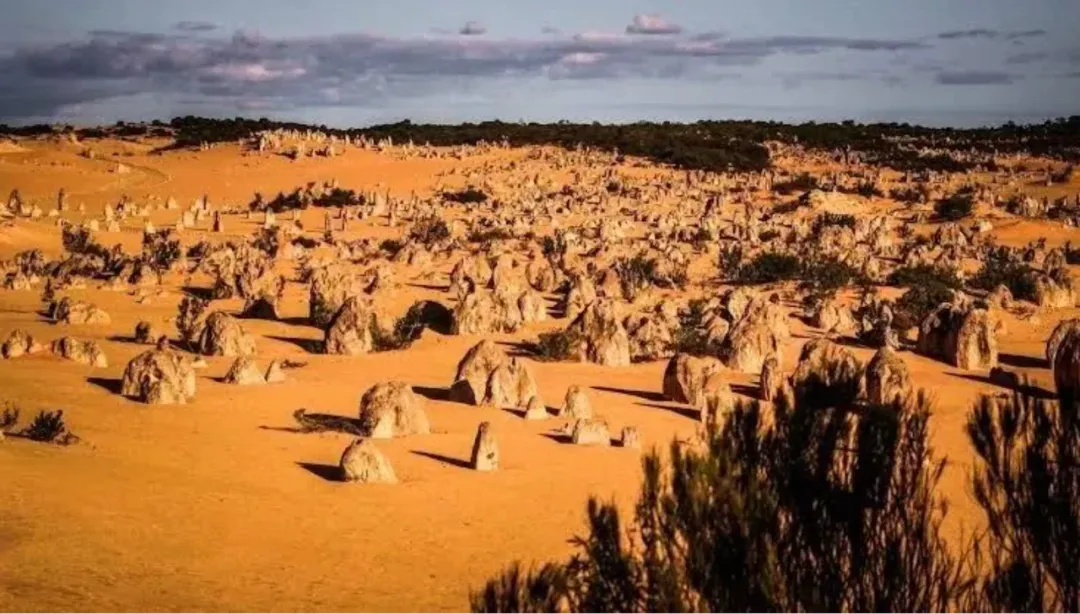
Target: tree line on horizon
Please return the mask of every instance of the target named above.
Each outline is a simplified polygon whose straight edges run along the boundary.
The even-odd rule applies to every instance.
[[[0,126],[0,136],[38,136],[57,133],[73,133],[81,138],[160,136],[175,139],[168,149],[194,148],[202,144],[243,140],[262,130],[317,130],[331,135],[440,146],[455,146],[505,142],[513,146],[553,145],[565,148],[588,147],[635,156],[689,170],[726,171],[756,171],[770,168],[770,157],[764,142],[777,141],[824,151],[858,153],[864,162],[907,172],[933,171],[960,172],[993,165],[994,154],[1026,154],[1080,162],[1080,115],[1027,125],[1009,123],[996,127],[967,129],[922,127],[904,123],[861,124],[857,122],[788,124],[770,121],[637,122],[632,124],[504,122],[500,121],[454,124],[424,124],[405,121],[359,128],[342,129],[291,122],[243,118],[222,119],[185,116],[167,122],[131,123],[119,122],[109,127],[76,129],[70,126],[37,125],[22,127]]]

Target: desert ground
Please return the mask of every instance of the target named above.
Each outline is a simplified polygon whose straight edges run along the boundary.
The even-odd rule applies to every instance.
[[[0,193],[17,189],[24,209],[0,218],[0,259],[10,282],[0,292],[0,343],[17,329],[31,335],[43,350],[0,361],[0,402],[21,408],[23,426],[39,411],[61,409],[77,444],[45,445],[11,431],[0,445],[0,610],[459,610],[468,607],[468,592],[512,561],[538,562],[564,558],[574,549],[568,539],[583,530],[584,504],[590,494],[631,508],[640,482],[641,450],[617,445],[624,427],[636,427],[645,449],[695,437],[701,409],[664,394],[671,332],[629,333],[634,361],[622,360],[624,342],[568,360],[541,360],[533,348],[540,334],[568,328],[567,292],[588,295],[573,275],[584,271],[595,294],[621,311],[667,322],[694,297],[723,302],[733,288],[773,298],[790,330],[776,338],[781,371],[792,373],[805,343],[827,336],[866,363],[878,349],[860,341],[859,321],[806,315],[795,282],[737,286],[718,278],[720,246],[744,243],[747,257],[771,242],[752,228],[794,230],[805,247],[815,243],[875,264],[879,280],[908,257],[910,236],[934,237],[926,255],[971,276],[980,266],[971,249],[942,255],[941,230],[1020,249],[1044,237],[1033,267],[1080,232],[1060,219],[1014,214],[994,204],[993,195],[1072,201],[1080,191],[1080,174],[1048,186],[1042,168],[1058,168],[1052,161],[1026,160],[1028,170],[943,175],[928,182],[942,196],[968,181],[983,187],[971,216],[954,223],[934,219],[933,200],[913,205],[891,198],[815,190],[800,208],[765,219],[763,213],[799,200],[800,194],[777,194],[770,185],[804,172],[902,185],[905,178],[791,148],[774,153],[774,178],[692,173],[599,152],[569,152],[553,148],[344,146],[333,156],[281,156],[288,144],[221,143],[212,147],[155,152],[166,140],[24,138],[0,142]],[[76,275],[52,287],[55,297],[95,305],[108,321],[48,317],[45,275],[22,275],[16,256],[35,249],[48,261],[64,258],[63,228],[93,227],[92,241],[138,257],[146,231],[169,231],[194,210],[198,221],[173,234],[183,247],[249,243],[258,236],[276,235],[282,244],[268,266],[286,282],[274,302],[276,317],[240,317],[251,297],[212,299],[208,312],[230,313],[253,343],[257,369],[283,365],[284,381],[238,385],[227,376],[237,358],[212,349],[194,369],[196,390],[184,403],[156,403],[122,392],[124,372],[132,358],[149,351],[173,352],[188,364],[197,357],[179,338],[175,321],[182,298],[211,295],[216,275],[194,255],[139,280]],[[1006,392],[985,356],[965,368],[915,350],[916,329],[898,347],[913,384],[932,395],[931,442],[949,462],[940,487],[951,503],[945,528],[956,539],[984,523],[967,485],[974,456],[963,425],[978,396]],[[429,326],[406,348],[332,355],[323,352],[324,329],[310,322],[308,270],[331,265],[373,282],[362,292],[364,303],[392,322],[419,301],[436,301],[453,313],[454,326]],[[430,424],[429,431],[373,440],[392,468],[397,483],[351,483],[340,479],[339,461],[355,435],[335,429],[305,431],[295,411],[356,419],[364,391],[385,381],[407,384]],[[1065,300],[991,300],[994,363],[1049,391],[1055,384],[1044,350],[1055,325],[1080,314],[1071,290]],[[524,400],[468,404],[450,394],[459,360],[487,339],[531,376],[549,419],[527,420]],[[329,183],[368,196],[367,204],[248,214],[252,199]],[[683,268],[685,280],[644,286],[628,298],[610,274],[614,260],[641,252]],[[616,445],[575,445],[561,410],[569,388],[579,385]],[[463,313],[467,295],[499,292],[502,285],[541,297],[542,314],[511,317],[480,300],[477,313]],[[854,241],[805,229],[822,212],[885,222]],[[545,260],[540,240],[576,229],[547,283],[534,283],[526,267]],[[470,456],[479,423],[488,421],[500,454],[497,471],[475,471]],[[96,343],[108,366],[63,358],[47,348],[64,336]],[[760,370],[727,365],[722,374],[735,399],[758,399]],[[513,262],[497,266],[493,290],[483,290],[459,265],[465,259],[499,259]],[[411,232],[431,213],[446,221],[449,235],[426,244]],[[140,321],[167,336],[174,349],[159,350],[134,338]],[[451,203],[440,195],[472,186],[490,196],[482,205]],[[840,312],[857,313],[859,290],[848,286],[829,302]],[[703,246],[678,235],[707,226],[717,231]],[[886,299],[904,292],[882,281],[875,290]],[[477,230],[493,230],[494,239],[476,240]],[[125,211],[105,217],[121,201]],[[1063,265],[1073,279],[1078,265]]]

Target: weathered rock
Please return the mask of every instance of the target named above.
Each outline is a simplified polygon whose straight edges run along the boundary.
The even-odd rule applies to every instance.
[[[741,317],[732,328],[720,350],[721,356],[728,368],[746,373],[759,373],[766,359],[771,355],[781,359],[783,344],[790,334],[785,316],[779,306],[761,298],[756,298],[746,308]]]
[[[559,413],[559,417],[566,418],[573,420],[591,419],[593,416],[593,412],[590,401],[582,388],[577,385],[573,385],[568,388],[565,398],[564,404]]]
[[[907,366],[894,349],[887,347],[883,347],[877,351],[868,364],[865,371],[866,395],[869,402],[880,405],[893,403],[898,399],[905,399],[912,391],[912,384]]]
[[[563,305],[566,318],[573,320],[586,309],[586,307],[596,301],[598,297],[595,285],[587,277],[578,275],[571,280],[571,285],[567,292]]]
[[[581,343],[577,359],[606,366],[628,366],[630,362],[630,351],[628,334],[621,322],[618,311],[618,304],[609,300],[598,300],[587,306],[570,325],[568,329]]]
[[[610,446],[611,442],[610,436],[607,424],[603,420],[588,418],[583,418],[575,421],[572,432],[571,439],[572,443],[579,445],[602,446]]]
[[[779,390],[783,384],[783,375],[779,361],[775,356],[771,356],[764,362],[759,380],[759,394],[761,399],[765,401],[772,401],[777,397]]]
[[[828,387],[841,382],[858,381],[862,375],[862,365],[850,350],[824,338],[819,338],[806,343],[801,352],[798,364],[791,378],[793,385],[797,388],[813,379]]]
[[[55,304],[52,309],[52,317],[59,323],[75,325],[106,325],[111,323],[111,318],[107,313],[93,304],[64,297]]]
[[[196,382],[194,369],[188,359],[180,354],[171,350],[158,348],[138,355],[128,363],[122,378],[121,394],[149,404],[183,404],[194,397],[196,389]]]
[[[361,281],[343,266],[331,265],[315,271],[311,277],[311,284],[309,290],[309,316],[313,325],[324,328],[330,324],[347,300],[351,297],[357,296],[363,293],[363,286]]]
[[[378,383],[367,390],[361,398],[359,416],[361,427],[372,439],[388,439],[393,437],[417,434],[428,434],[431,428],[420,397],[414,393],[410,386],[401,382]]]
[[[723,370],[723,364],[718,360],[711,357],[697,357],[686,354],[678,354],[669,361],[663,377],[663,393],[665,398],[676,402],[689,404],[695,407],[701,407],[705,397],[705,385],[710,376]]]
[[[136,343],[147,345],[155,345],[159,339],[165,335],[164,331],[157,327],[153,323],[146,321],[141,321],[136,325],[134,339]]]
[[[529,400],[538,394],[536,383],[530,371],[524,362],[515,357],[501,364],[490,374],[486,387],[484,403],[493,405],[500,408],[524,408]]]
[[[357,439],[348,446],[341,457],[340,466],[342,478],[345,482],[368,483],[396,483],[397,479],[390,462],[370,439]]]
[[[479,290],[468,294],[460,301],[454,312],[454,322],[453,333],[459,335],[501,333],[515,332],[523,323],[523,317],[519,304],[519,298],[511,293],[498,289],[495,291]]]
[[[525,291],[518,299],[518,308],[520,312],[523,323],[543,322],[547,320],[547,307],[542,295],[535,291]]]
[[[52,344],[52,352],[59,357],[82,364],[98,368],[106,368],[108,364],[107,358],[99,345],[93,340],[83,341],[68,336],[55,340]]]
[[[459,363],[449,393],[450,400],[471,405],[479,405],[485,398],[489,381],[492,375],[500,366],[509,363],[509,359],[505,352],[494,342],[490,340],[484,340],[470,349]]]
[[[376,315],[374,307],[370,299],[354,296],[346,299],[326,330],[323,348],[326,354],[354,356],[366,354],[375,350],[376,340]]]
[[[280,383],[285,381],[286,377],[280,361],[278,360],[273,360],[269,365],[264,377],[266,383]]]
[[[259,385],[267,382],[263,373],[256,363],[254,359],[249,356],[241,356],[236,359],[231,366],[224,379],[224,383],[236,385]]]
[[[642,449],[642,440],[640,431],[635,426],[627,426],[622,429],[620,440],[620,447],[629,449],[638,450]]]
[[[11,359],[17,358],[29,354],[33,354],[41,351],[41,345],[28,333],[20,329],[16,329],[11,332],[8,338],[0,348],[4,358]]]
[[[998,364],[998,349],[995,326],[988,312],[982,309],[974,309],[965,314],[956,335],[956,348],[952,363],[959,368],[967,370],[988,370]]]
[[[1058,393],[1066,398],[1070,397],[1075,400],[1080,398],[1080,329],[1072,328],[1064,334],[1056,350],[1052,364],[1054,379]]]
[[[843,335],[852,335],[857,331],[858,326],[850,308],[834,300],[824,301],[814,316],[812,324],[817,327],[827,332]]]
[[[703,424],[712,425],[718,428],[723,426],[728,416],[734,411],[737,400],[728,383],[721,372],[717,372],[710,375],[704,386],[705,390],[700,408],[700,419]]]
[[[499,453],[497,443],[490,422],[484,421],[478,427],[472,450],[470,465],[475,471],[496,471],[499,466]]]
[[[534,395],[534,396],[530,398],[527,404],[524,419],[529,420],[547,420],[550,416],[544,403],[539,396]]]
[[[1054,362],[1057,351],[1065,337],[1074,331],[1080,332],[1080,318],[1073,318],[1066,320],[1062,320],[1053,330],[1047,342],[1045,354],[1048,364],[1052,366]]]
[[[198,352],[203,355],[233,357],[254,355],[255,351],[255,342],[254,337],[248,334],[237,319],[226,313],[219,311],[210,314],[207,318],[197,341]]]

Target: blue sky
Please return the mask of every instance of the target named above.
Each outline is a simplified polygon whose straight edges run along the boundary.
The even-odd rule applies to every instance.
[[[619,0],[191,0],[180,2],[140,0],[0,0],[0,123],[59,121],[86,124],[171,117],[184,114],[265,116],[347,127],[398,120],[457,122],[489,119],[606,121],[723,119],[906,121],[925,124],[966,126],[1031,121],[1080,113],[1080,3],[1075,0],[670,0],[666,3]]]

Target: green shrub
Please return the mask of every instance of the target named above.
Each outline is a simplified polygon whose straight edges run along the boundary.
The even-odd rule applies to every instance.
[[[953,300],[953,293],[948,286],[937,284],[927,284],[913,286],[895,302],[894,327],[900,330],[905,330],[914,326],[919,326],[927,316],[942,304]]]
[[[795,255],[772,252],[762,252],[746,263],[739,266],[736,278],[739,282],[759,284],[798,279],[801,272],[802,266],[801,260]]]
[[[887,280],[888,285],[912,288],[923,286],[942,286],[953,289],[958,289],[963,285],[955,271],[948,268],[929,264],[919,264],[912,266],[905,266],[895,269],[889,276]]]
[[[23,431],[22,435],[34,441],[46,443],[56,443],[62,445],[69,445],[78,441],[78,437],[69,431],[63,419],[63,410],[57,410],[53,412],[42,411],[38,414],[27,428]]]
[[[952,195],[942,199],[936,203],[934,209],[935,213],[940,219],[948,221],[957,221],[971,215],[974,207],[974,190],[968,186],[958,191]]]
[[[568,360],[576,355],[580,346],[580,340],[576,333],[566,330],[558,330],[553,332],[542,333],[538,336],[538,340],[533,346],[533,350],[536,360],[551,362]]]
[[[992,291],[1000,285],[1005,285],[1017,300],[1035,301],[1035,296],[1037,273],[1033,268],[1022,260],[1017,253],[1007,247],[995,247],[987,250],[984,255],[981,269],[969,280],[970,286],[988,291]]]
[[[769,421],[760,403],[738,404],[721,425],[707,420],[701,445],[672,444],[666,463],[655,450],[644,458],[642,485],[632,524],[624,524],[617,506],[592,500],[587,505],[588,533],[573,540],[578,552],[565,564],[533,575],[513,566],[470,597],[475,611],[499,611],[510,606],[523,611],[549,610],[552,603],[562,603],[571,611],[945,611],[959,606],[969,589],[962,560],[955,556],[943,537],[944,502],[935,491],[945,464],[933,456],[928,443],[929,402],[923,394],[885,406],[860,405],[857,401],[861,371],[832,362],[797,385],[792,396],[778,396]]]
[[[416,220],[411,227],[409,236],[411,240],[424,245],[429,246],[450,237],[450,228],[445,221],[435,214],[431,214]]]
[[[851,284],[860,281],[863,277],[861,271],[833,256],[814,257],[802,263],[800,275],[800,290],[807,293],[806,297],[808,305],[817,305],[822,301],[835,295],[838,291]]]

